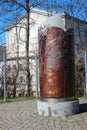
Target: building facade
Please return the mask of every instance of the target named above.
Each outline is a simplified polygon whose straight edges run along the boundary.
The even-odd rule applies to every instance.
[[[19,74],[16,74],[16,81],[15,81],[17,85],[16,87],[16,91],[23,90],[25,91],[27,89],[26,86],[26,59],[25,61],[26,53],[26,45],[25,47],[26,41],[26,15],[23,15],[11,26],[7,29],[6,34],[6,39],[7,57],[8,61],[7,62],[7,68],[10,68],[10,71],[9,76],[11,72],[11,67],[12,68],[13,68],[12,70],[16,70],[15,73],[19,68]],[[85,92],[85,78],[84,69],[85,71],[84,62],[84,54],[87,48],[86,42],[87,40],[87,22],[80,20],[76,18],[72,17],[65,13],[61,13],[59,14],[62,19],[63,19],[64,25],[64,30],[66,31],[69,29],[74,28],[74,37],[75,51],[75,55],[76,73],[76,91],[77,91],[76,95],[81,96],[83,96]],[[35,73],[36,69],[35,58],[35,53],[39,54],[38,53],[38,29],[40,26],[45,27],[46,23],[46,19],[48,16],[47,12],[36,9],[32,9],[30,15],[30,35],[29,52],[29,56],[30,56],[29,60],[30,64],[31,80],[31,88],[33,95],[35,95],[36,89],[36,80]],[[13,74],[11,75],[14,75],[14,71],[12,72]],[[55,15],[57,15],[56,14],[52,14]]]

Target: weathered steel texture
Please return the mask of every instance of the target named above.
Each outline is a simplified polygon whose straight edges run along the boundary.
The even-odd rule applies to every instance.
[[[70,97],[74,96],[75,78],[75,74],[74,69],[75,71],[74,56],[74,52],[73,35],[73,31],[72,29],[65,32],[61,29],[57,27],[49,27],[44,36],[42,32],[41,34],[39,31],[39,63],[40,87],[40,93],[41,97],[56,98],[61,98]]]
[[[46,39],[47,35],[46,37],[47,32],[46,35],[44,31],[43,32],[44,28],[39,28],[39,32],[38,30],[39,36],[38,34],[39,38],[38,36],[39,42],[39,74],[40,88],[40,95],[43,95],[41,93],[43,92],[41,90],[45,89],[42,87],[44,87],[44,83],[43,83],[45,79],[44,78],[44,57],[45,51]],[[45,34],[45,35],[44,36],[44,34]]]

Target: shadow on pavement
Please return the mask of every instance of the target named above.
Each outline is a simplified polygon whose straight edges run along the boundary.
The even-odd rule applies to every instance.
[[[79,104],[79,111],[80,113],[87,112],[87,103],[82,103],[84,104]]]

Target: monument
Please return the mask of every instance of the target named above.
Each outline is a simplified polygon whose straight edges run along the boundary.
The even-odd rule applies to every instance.
[[[59,15],[55,15],[47,18],[46,27],[40,27],[39,30],[39,68],[40,88],[40,98],[37,102],[38,113],[39,115],[56,117],[57,116],[68,116],[79,112],[79,103],[78,99],[75,98],[75,71],[74,52],[74,30],[72,29],[67,30],[69,31],[65,31],[64,22],[61,16]]]

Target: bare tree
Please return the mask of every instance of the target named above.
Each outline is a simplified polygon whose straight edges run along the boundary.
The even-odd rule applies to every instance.
[[[30,76],[29,61],[29,39],[30,33],[29,29],[30,19],[30,10],[29,6],[30,2],[29,4],[30,1],[29,0],[25,0],[26,2],[26,10],[27,18],[27,22],[26,35],[26,68],[27,72],[26,79],[28,91],[28,97],[30,94],[30,79],[31,81]]]
[[[43,0],[42,1],[38,0],[34,1],[28,0],[23,1],[21,0],[12,0],[14,1],[8,0],[2,0],[2,4],[4,8],[3,7],[4,11],[4,14],[2,14],[6,16],[4,20],[5,22],[6,20],[9,21],[9,24],[7,21],[7,25],[5,26],[9,26],[13,21],[16,21],[14,25],[15,27],[16,25],[16,36],[17,40],[16,38],[17,42],[17,64],[20,64],[18,63],[19,59],[18,56],[19,58],[19,51],[18,53],[19,49],[19,41],[17,31],[17,24],[18,26],[17,21],[19,20],[17,20],[21,13],[21,12],[25,12],[27,17],[26,18],[26,29],[25,27],[26,31],[26,76],[27,90],[28,97],[30,94],[30,86],[31,78],[29,66],[29,47],[30,31],[30,10],[35,7],[38,6],[42,6],[42,3],[46,2]],[[18,16],[17,14],[15,18],[14,12],[18,13],[16,14],[20,13],[19,14]],[[9,18],[8,14],[9,15],[10,13],[11,18],[12,19],[8,20]],[[16,76],[17,78],[18,74],[18,72]],[[16,90],[16,85],[15,88]]]
[[[70,15],[75,16],[79,18],[83,18],[83,14],[84,15],[84,19],[86,19],[87,12],[86,7],[87,3],[86,1],[78,0],[67,0],[63,1],[53,0],[24,0],[26,1],[22,0],[1,0],[0,2],[1,8],[0,6],[1,17],[0,15],[0,20],[3,24],[4,25],[0,27],[1,32],[0,33],[4,32],[6,28],[7,27],[13,24],[13,23],[17,23],[13,25],[16,26],[17,49],[17,63],[18,65],[16,66],[19,66],[19,39],[17,35],[18,35],[17,30],[18,26],[17,22],[18,24],[18,18],[24,13],[26,13],[26,22],[27,20],[26,25],[26,29],[25,27],[26,31],[26,74],[27,90],[27,94],[30,95],[30,85],[31,77],[29,65],[29,52],[30,36],[30,11],[35,7],[40,8],[38,9],[42,9],[48,12],[48,16],[50,14],[52,15],[53,13],[64,12],[62,11],[69,13],[67,14],[72,14]],[[14,15],[15,12],[18,15]],[[84,13],[81,12],[85,11],[84,12]],[[23,26],[19,27],[22,28],[22,27]]]

